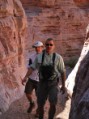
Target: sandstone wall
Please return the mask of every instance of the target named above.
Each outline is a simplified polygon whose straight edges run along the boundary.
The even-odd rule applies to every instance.
[[[89,0],[75,0],[73,1],[77,4],[76,5],[82,8],[84,8],[89,7]]]
[[[88,84],[89,80],[89,26],[88,24],[86,31],[86,39],[84,44],[83,47],[81,54],[77,63],[71,74],[69,75],[67,80],[66,81],[66,86],[68,90],[68,92],[70,96],[71,97],[72,97],[71,107],[69,119],[88,119],[89,117],[89,104],[88,106],[89,102],[89,82]]]
[[[28,30],[29,34],[27,39],[28,39],[26,47],[28,51],[32,51],[32,50],[31,46],[34,41],[39,40],[43,41],[44,42],[46,38],[51,37],[55,39],[56,43],[56,49],[58,53],[62,54],[65,59],[71,58],[72,56],[77,57],[79,57],[80,53],[84,43],[85,37],[85,30],[88,24],[89,14],[87,6],[85,9],[80,7],[79,5],[85,6],[86,1],[82,0],[81,2],[74,0],[76,1],[70,0],[31,0],[33,1],[25,0],[21,0],[26,11],[27,16],[28,20]]]
[[[71,106],[70,114],[69,119],[88,119],[89,117],[89,82],[88,84],[89,80],[89,50],[87,54],[81,62],[77,73],[76,76],[75,81],[75,85],[73,91]]]
[[[25,72],[24,61],[23,53],[24,55],[24,44],[25,34],[27,23],[25,13],[22,6],[21,2],[18,0],[0,0],[0,114],[7,110],[12,101],[16,100],[16,99],[20,98],[23,93],[23,88],[21,84],[21,76],[22,78]]]
[[[74,68],[68,77],[66,81],[66,86],[68,90],[68,93],[69,93],[70,97],[72,96],[72,93],[73,93],[73,89],[75,85],[75,78],[76,78],[76,74],[77,74],[80,65],[82,65],[81,62],[88,52],[89,50],[89,38],[85,42],[83,46],[83,49],[82,49],[80,57],[79,57],[78,62],[76,64]],[[87,27],[88,28],[87,30],[89,30],[89,28],[88,27],[89,27],[89,26]],[[88,34],[89,34],[89,31]],[[89,37],[89,36],[88,36]],[[86,68],[86,67],[85,68]]]
[[[71,109],[69,119],[88,119],[89,117],[89,82],[89,56],[89,35],[88,31],[86,36],[85,31],[85,30],[88,25],[89,11],[88,6],[89,8],[89,0],[50,0],[34,0],[30,2],[29,1],[29,5],[26,5],[24,1],[25,6],[24,6],[28,17],[29,27],[29,36],[30,41],[28,44],[32,44],[33,42],[34,41],[39,39],[40,40],[45,41],[45,39],[49,37],[53,37],[56,40],[57,48],[56,48],[58,52],[59,52],[66,58],[72,57],[73,55],[76,56],[80,57],[73,71],[69,76],[67,80],[67,87],[70,92],[69,92],[72,97]],[[27,44],[27,47],[31,52],[31,45],[30,47]],[[82,49],[82,53],[81,50],[81,48]],[[85,44],[84,42],[85,40]],[[80,54],[81,51],[81,55]],[[74,91],[73,89],[74,87]],[[72,94],[73,92],[73,96]]]

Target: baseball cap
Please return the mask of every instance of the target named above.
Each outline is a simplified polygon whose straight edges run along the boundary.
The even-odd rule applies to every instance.
[[[43,46],[43,43],[40,41],[36,41],[33,45],[32,47],[35,48],[36,47]]]

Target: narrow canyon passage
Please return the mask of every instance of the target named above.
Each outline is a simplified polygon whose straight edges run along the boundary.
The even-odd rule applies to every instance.
[[[0,119],[37,119],[34,115],[35,113],[35,109],[37,108],[34,108],[31,114],[29,114],[27,113],[27,109],[29,105],[27,98],[26,99],[25,95],[20,99],[18,100],[11,104],[11,105],[8,111],[4,113],[4,114],[0,116]],[[64,100],[63,102],[63,95],[61,99],[60,97],[58,103],[57,108],[57,112],[55,116],[55,119],[68,119],[68,117],[70,106],[70,99],[66,101],[66,105],[65,102]],[[48,101],[45,106],[45,110],[44,108],[45,112],[44,119],[47,119],[48,114],[48,110],[49,106]],[[34,94],[34,96],[35,101],[36,99]]]

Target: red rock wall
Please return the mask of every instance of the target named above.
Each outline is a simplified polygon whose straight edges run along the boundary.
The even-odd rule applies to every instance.
[[[26,47],[28,51],[30,51],[32,50],[31,46],[34,41],[39,40],[43,41],[43,42],[49,37],[51,37],[55,39],[56,43],[56,48],[57,52],[63,55],[65,59],[67,59],[73,56],[78,57],[79,57],[80,53],[84,43],[85,37],[85,30],[88,24],[88,19],[89,13],[87,9],[79,9],[81,8],[77,6],[77,2],[76,1],[68,0],[51,0],[53,1],[47,0],[32,0],[33,3],[29,3],[27,6],[25,3],[25,0],[20,0],[24,2],[23,6],[24,6],[27,16],[28,20],[28,31],[29,33]],[[34,4],[36,3],[37,5]],[[24,5],[25,4],[25,7]]]
[[[24,10],[23,9],[21,2],[18,0],[0,0],[0,114],[7,110],[9,106],[11,103],[12,102],[17,99],[20,98],[23,93],[23,88],[21,84],[21,76],[22,78],[25,72],[25,70],[24,63],[25,65],[24,58],[24,43],[26,27],[26,22],[27,22]]]
[[[70,119],[88,119],[89,117],[89,107],[88,109],[89,105],[88,107],[89,101],[89,82],[88,84],[89,80],[89,26],[88,24],[86,31],[86,36],[85,43],[84,43],[82,51],[78,61],[75,67],[68,77],[68,79],[66,81],[66,88],[69,90],[67,90],[69,94],[72,98],[71,107],[69,118]]]
[[[51,7],[55,5],[56,1],[54,0],[21,0],[22,4],[26,5],[24,6],[30,6],[28,5],[33,6],[38,6],[47,7]],[[57,3],[58,3],[58,2],[57,1]]]
[[[80,56],[79,60],[71,74],[69,76],[66,83],[67,87],[71,95],[73,92],[72,99],[70,114],[69,119],[88,119],[89,117],[89,82],[88,84],[89,80],[89,28],[87,28],[87,35],[85,34],[85,30],[88,25],[88,20],[89,14],[88,10],[89,4],[89,0],[73,0],[75,1],[69,0],[55,0],[51,2],[49,1],[51,0],[42,0],[38,1],[40,7],[36,6],[31,8],[29,3],[29,8],[26,8],[26,12],[28,17],[29,27],[29,37],[31,40],[29,44],[32,44],[33,41],[39,39],[43,41],[48,37],[52,37],[55,38],[57,45],[57,51],[59,52],[66,58],[73,56]],[[42,2],[43,2],[45,1],[44,7],[42,7]],[[27,48],[31,50],[31,46]],[[34,6],[35,4],[35,0],[33,4]],[[81,48],[82,49],[82,53],[81,50]],[[85,44],[84,42],[85,40]],[[80,54],[81,51],[81,55]]]
[[[84,8],[85,7],[89,7],[89,0],[74,0],[74,2],[75,2],[77,6]]]

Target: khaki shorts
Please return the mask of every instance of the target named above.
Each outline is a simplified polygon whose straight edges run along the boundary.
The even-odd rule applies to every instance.
[[[36,95],[37,93],[38,82],[34,80],[30,79],[28,79],[28,80],[25,87],[25,93],[27,94],[31,94],[34,89],[35,89]]]

